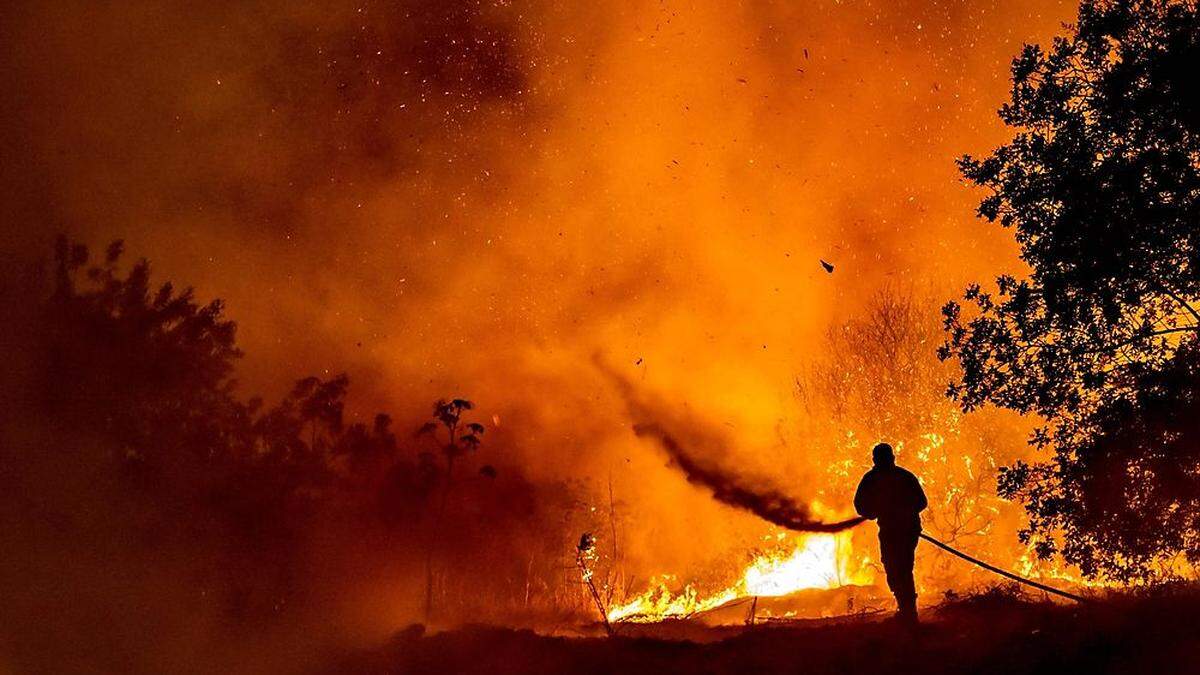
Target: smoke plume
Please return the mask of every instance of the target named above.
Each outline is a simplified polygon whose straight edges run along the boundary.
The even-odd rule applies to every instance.
[[[669,456],[673,464],[683,472],[689,482],[708,489],[716,500],[729,506],[747,511],[771,523],[794,531],[834,533],[851,528],[863,522],[864,518],[856,517],[834,522],[824,522],[815,516],[807,505],[770,486],[751,487],[752,483],[763,484],[762,480],[750,480],[721,469],[685,449],[677,437],[685,435],[696,445],[707,449],[706,455],[728,455],[728,445],[722,435],[695,419],[680,419],[680,414],[664,403],[652,401],[644,394],[637,391],[629,380],[606,363],[601,356],[595,355],[592,361],[616,386],[634,421],[633,430],[638,437],[653,439]],[[674,433],[667,428],[680,430]]]
[[[829,483],[826,458],[856,466],[848,449],[807,439],[825,454],[734,455],[744,448],[782,447],[803,435],[792,378],[826,353],[826,331],[842,326],[886,282],[914,283],[945,299],[973,280],[1022,269],[1009,231],[970,225],[979,196],[960,186],[954,156],[987,150],[1008,137],[994,111],[1009,91],[1008,62],[1025,41],[1043,40],[1074,12],[1066,0],[941,3],[758,2],[706,3],[238,0],[230,3],[15,1],[0,9],[0,146],[10,158],[0,169],[0,309],[29,315],[0,323],[0,487],[2,671],[86,670],[232,670],[206,656],[224,650],[241,671],[279,670],[275,651],[289,659],[328,640],[371,640],[421,616],[425,521],[391,508],[386,531],[346,528],[344,501],[314,516],[258,508],[267,486],[251,480],[223,492],[245,544],[219,549],[186,533],[211,521],[183,508],[177,544],[162,544],[157,520],[143,526],[154,537],[132,537],[130,524],[150,520],[138,492],[96,468],[127,450],[33,406],[60,395],[45,376],[44,346],[13,276],[49,253],[59,231],[100,251],[115,237],[153,262],[153,282],[195,287],[197,298],[222,299],[237,327],[239,401],[282,401],[300,377],[350,375],[346,420],[367,425],[380,410],[393,415],[397,457],[415,468],[438,447],[407,437],[439,397],[465,396],[479,405],[470,419],[488,426],[482,450],[459,462],[438,551],[456,566],[438,590],[477,622],[479,607],[557,610],[579,590],[559,560],[602,514],[630,578],[711,569],[715,556],[760,542],[760,523],[724,508],[662,467],[659,445],[690,478],[725,503],[793,529],[827,528],[818,500],[842,506],[844,487]],[[636,369],[638,389],[622,397],[596,395],[609,381],[584,372],[596,350]],[[64,371],[102,431],[124,380],[97,374],[92,390]],[[264,586],[265,568],[310,599],[306,609],[246,590]],[[363,471],[361,479],[405,504],[419,491],[390,472]],[[287,526],[289,547],[254,536],[262,523]],[[706,410],[686,412],[649,391],[707,401]],[[255,621],[282,636],[277,650],[263,648]],[[968,450],[966,472],[995,464],[980,451]],[[845,370],[835,384],[873,381],[868,372]],[[990,429],[973,446],[1012,447]],[[365,509],[372,491],[340,489]],[[632,422],[653,445],[623,433]]]
[[[689,455],[671,435],[655,424],[636,424],[633,431],[640,437],[652,438],[667,452],[673,463],[681,469],[691,483],[703,486],[711,491],[715,499],[725,504],[748,511],[774,524],[794,531],[831,533],[845,530],[861,524],[865,519],[859,516],[835,522],[824,522],[817,519],[806,506],[772,488],[753,489],[740,483],[738,478],[706,465]]]

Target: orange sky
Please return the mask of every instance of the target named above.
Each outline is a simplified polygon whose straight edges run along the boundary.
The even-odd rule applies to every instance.
[[[123,236],[131,253],[151,258],[160,277],[195,284],[201,297],[223,297],[239,327],[245,389],[276,394],[303,374],[351,373],[356,408],[419,415],[437,395],[467,395],[502,423],[487,439],[536,476],[599,475],[634,454],[623,488],[632,504],[689,503],[689,517],[706,523],[724,513],[681,480],[668,480],[661,459],[629,437],[621,405],[590,364],[598,352],[647,388],[733,427],[752,445],[767,438],[786,407],[793,375],[819,351],[823,333],[884,284],[904,284],[949,297],[966,282],[1018,268],[1009,234],[972,218],[977,196],[960,182],[952,160],[962,152],[984,152],[1007,138],[994,113],[1007,93],[1007,63],[1025,41],[1045,41],[1074,13],[1069,2],[490,2],[335,3],[270,0],[220,4],[136,1],[115,12],[86,2],[30,3],[6,10],[8,72],[4,106],[5,182],[18,188],[5,201],[6,218],[29,225],[8,230],[5,245],[44,246],[61,229],[96,243]],[[666,565],[674,542],[688,537],[686,523],[650,532]]]

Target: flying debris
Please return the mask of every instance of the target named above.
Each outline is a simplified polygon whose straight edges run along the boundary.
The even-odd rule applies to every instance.
[[[481,467],[479,470],[480,475],[494,480],[497,476],[497,471],[492,465],[488,464]]]
[[[822,258],[819,262],[826,272],[832,274],[834,271],[834,265],[825,261]]]
[[[640,365],[642,364],[644,359],[640,357],[636,360],[635,365]]]

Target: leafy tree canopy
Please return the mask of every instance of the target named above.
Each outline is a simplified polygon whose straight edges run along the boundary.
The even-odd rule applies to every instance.
[[[961,365],[961,377],[947,391],[967,411],[988,403],[1041,416],[1046,422],[1034,435],[1035,446],[1055,452],[1053,461],[1033,466],[1018,464],[1000,477],[1001,494],[1024,499],[1032,521],[1020,535],[1046,557],[1059,550],[1087,573],[1131,578],[1154,574],[1154,564],[1181,552],[1196,556],[1194,519],[1161,520],[1166,511],[1196,510],[1200,479],[1195,453],[1170,459],[1192,463],[1172,479],[1145,468],[1148,457],[1173,447],[1162,434],[1135,441],[1113,421],[1146,421],[1168,402],[1147,395],[1171,380],[1175,394],[1186,399],[1193,388],[1177,383],[1192,371],[1181,359],[1200,326],[1200,101],[1194,79],[1200,59],[1200,22],[1194,0],[1122,1],[1083,0],[1076,26],[1047,49],[1029,44],[1013,62],[1011,100],[1000,109],[1001,120],[1017,130],[1013,139],[983,159],[966,156],[958,162],[965,178],[990,192],[980,203],[979,215],[1013,229],[1029,276],[999,276],[994,292],[972,284],[962,303],[950,302],[943,309],[947,339],[938,354]],[[1135,517],[1119,521],[1134,529],[1139,522],[1157,522],[1176,531],[1150,542],[1114,534],[1092,508],[1102,501]],[[1104,490],[1094,489],[1096,480],[1109,480]]]

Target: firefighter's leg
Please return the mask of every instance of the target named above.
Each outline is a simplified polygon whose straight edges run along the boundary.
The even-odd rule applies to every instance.
[[[898,534],[892,533],[880,534],[881,556],[885,569],[888,586],[897,601],[898,613],[901,617],[915,619],[916,615],[916,596],[913,572],[917,537],[906,532]]]

